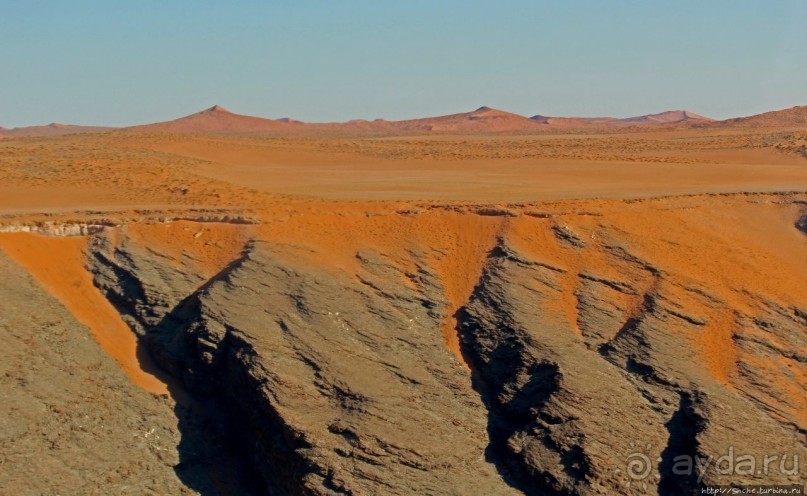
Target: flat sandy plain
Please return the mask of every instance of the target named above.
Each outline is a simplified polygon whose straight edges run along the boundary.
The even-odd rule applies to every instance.
[[[807,184],[807,170],[802,147],[807,133],[796,131],[741,131],[681,130],[640,133],[547,135],[446,135],[415,137],[253,137],[120,133],[0,140],[0,212],[6,214],[26,211],[195,206],[260,208],[276,200],[275,195],[357,201],[465,201],[497,204],[585,198],[630,198],[701,193],[752,192],[803,190]]]

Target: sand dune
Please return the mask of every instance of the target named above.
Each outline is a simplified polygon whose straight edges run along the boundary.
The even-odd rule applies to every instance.
[[[702,122],[709,122],[715,120],[686,110],[674,110],[672,111],[667,111],[656,114],[652,114],[622,119],[618,121],[623,124],[644,124],[653,125],[674,124],[693,121]]]
[[[0,127],[0,137],[23,137],[50,136],[85,133],[92,133],[116,129],[111,127],[91,126],[84,126],[54,123],[46,125],[36,126],[20,127],[9,129]]]
[[[127,128],[128,131],[164,132],[183,133],[223,133],[227,134],[254,133],[268,131],[274,131],[295,125],[291,120],[276,120],[236,114],[218,105],[214,106],[197,113],[171,121],[135,126]]]
[[[235,114],[217,105],[201,112],[172,121],[127,128],[132,131],[153,131],[183,133],[243,134],[269,132],[274,134],[315,135],[333,133],[407,134],[427,132],[448,133],[495,133],[504,132],[537,133],[553,130],[566,130],[600,128],[619,128],[641,125],[659,126],[692,122],[708,122],[713,120],[685,110],[676,110],[621,119],[609,117],[594,118],[534,116],[530,118],[521,115],[485,106],[470,112],[396,121],[381,119],[370,120],[356,119],[345,122],[321,123],[305,123],[289,117],[275,120]]]
[[[426,133],[499,133],[539,134],[547,131],[562,132],[617,132],[623,129],[637,130],[666,127],[677,128],[717,127],[722,128],[763,128],[807,126],[807,106],[720,121],[685,110],[674,110],[625,118],[605,117],[561,117],[538,114],[528,117],[484,106],[470,112],[406,120],[364,119],[325,123],[305,122],[289,117],[273,119],[236,114],[218,105],[175,120],[120,128],[69,125],[53,123],[48,125],[24,127],[9,129],[0,127],[0,137],[27,137],[98,132],[119,129],[129,132],[156,132],[184,134],[262,134],[301,136],[358,135],[398,135]]]
[[[391,122],[392,126],[396,129],[403,130],[446,131],[469,131],[492,132],[500,131],[533,130],[537,129],[535,122],[525,117],[512,113],[484,106],[470,112],[454,114],[443,116],[419,119]]]
[[[566,128],[570,129],[587,128],[622,128],[632,126],[659,126],[677,124],[688,122],[710,122],[714,120],[685,110],[674,110],[657,113],[625,118],[603,117],[555,117],[536,115],[530,118],[550,128]]]
[[[714,123],[713,126],[724,127],[772,128],[775,127],[802,127],[807,126],[807,106],[795,106],[791,108],[744,117],[734,118]]]

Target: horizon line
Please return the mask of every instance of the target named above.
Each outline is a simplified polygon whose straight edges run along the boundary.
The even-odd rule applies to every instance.
[[[528,119],[540,117],[563,119],[611,119],[622,120],[641,117],[658,115],[670,112],[686,112],[718,122],[739,118],[749,117],[770,112],[781,111],[800,107],[805,105],[791,105],[787,107],[768,110],[752,114],[727,117],[723,119],[715,118],[684,108],[667,109],[655,112],[618,117],[607,115],[550,115],[538,113],[529,115],[510,111],[495,107],[484,105],[471,110],[398,119],[390,119],[382,117],[368,118],[359,117],[342,120],[305,121],[288,115],[279,117],[268,117],[247,113],[235,112],[226,107],[217,103],[211,106],[177,117],[167,119],[124,125],[108,125],[100,123],[79,123],[72,121],[52,121],[47,123],[8,127],[0,123],[0,129],[11,130],[35,127],[69,126],[94,127],[101,127],[113,129],[122,129],[166,122],[170,122],[208,111],[215,110],[226,112],[236,115],[278,121],[286,119],[297,121],[304,124],[341,124],[359,121],[372,122],[376,121],[395,122],[401,122],[473,113],[487,109],[504,112]]]

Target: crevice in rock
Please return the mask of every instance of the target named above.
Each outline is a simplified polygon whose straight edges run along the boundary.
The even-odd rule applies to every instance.
[[[248,246],[243,255],[229,264],[157,320],[154,304],[138,277],[118,264],[111,258],[96,251],[92,254],[102,270],[112,270],[116,287],[101,288],[107,298],[133,328],[138,329],[138,354],[149,354],[162,371],[180,379],[167,381],[170,394],[176,403],[174,409],[181,437],[178,449],[180,460],[174,471],[183,483],[203,496],[225,495],[240,496],[256,496],[267,493],[267,486],[251,459],[253,435],[243,429],[243,410],[234,408],[240,399],[220,392],[232,389],[218,387],[228,366],[221,360],[214,363],[215,367],[200,366],[199,357],[205,350],[199,335],[206,331],[200,297],[213,283],[224,279],[247,258]],[[229,349],[230,332],[225,330],[219,343],[206,343],[209,349],[212,344],[219,358]]]
[[[299,453],[312,447],[302,434],[281,419],[281,415],[266,397],[259,393],[267,387],[257,375],[243,365],[252,361],[249,357],[254,355],[250,345],[233,333],[227,335],[228,349],[226,360],[222,363],[219,373],[227,387],[220,390],[221,401],[228,406],[227,410],[233,423],[235,437],[248,455],[252,466],[261,477],[263,486],[269,494],[303,494],[306,476],[316,471],[316,467]],[[318,474],[327,480],[329,474]],[[261,367],[255,362],[254,366]]]
[[[656,411],[664,415],[669,415],[669,419],[664,425],[668,433],[667,443],[660,456],[658,467],[658,495],[663,496],[696,495],[702,486],[697,465],[699,450],[698,436],[705,430],[708,420],[703,413],[703,394],[698,391],[691,391],[667,377],[653,366],[642,359],[641,355],[624,352],[625,340],[633,340],[633,348],[645,348],[647,344],[642,334],[643,320],[651,309],[647,308],[638,316],[638,320],[630,319],[619,332],[620,340],[615,339],[598,350],[603,358],[621,370]],[[668,403],[673,404],[674,398],[678,398],[678,404],[671,413]]]
[[[97,276],[94,282],[122,317],[129,325],[134,327],[135,333],[142,337],[146,331],[140,323],[142,316],[138,310],[138,302],[146,303],[146,294],[141,282],[136,276],[122,267],[104,253],[95,250],[90,253],[98,266],[111,271],[115,282],[114,286],[99,285]]]
[[[528,496],[552,494],[573,494],[551,471],[538,471],[525,465],[514,447],[529,432],[541,431],[549,426],[563,421],[543,412],[545,404],[560,387],[562,374],[557,364],[532,357],[525,345],[527,337],[504,321],[497,322],[497,337],[481,343],[479,337],[487,334],[479,317],[470,313],[467,306],[463,306],[455,314],[462,352],[472,371],[472,382],[488,411],[488,429],[489,444],[485,454],[487,460],[494,465],[507,484]],[[497,259],[510,259],[509,252],[500,243],[488,254],[488,261],[469,301],[480,300],[492,308],[496,305],[484,295],[483,287],[490,282],[489,271]],[[565,473],[576,480],[580,475],[579,468],[585,469],[586,463],[581,451],[557,449]],[[552,443],[550,436],[539,436],[542,443]]]
[[[697,406],[700,400],[698,393],[681,392],[679,406],[665,425],[669,433],[668,443],[661,455],[659,466],[660,479],[658,488],[660,496],[672,496],[700,494],[699,490],[702,486],[697,468],[698,446],[699,448],[698,435],[705,429],[707,421],[698,411]]]

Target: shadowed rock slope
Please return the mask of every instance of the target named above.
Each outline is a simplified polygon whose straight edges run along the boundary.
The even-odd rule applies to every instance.
[[[807,300],[803,286],[807,240],[797,226],[803,218],[804,194],[734,196],[548,205],[546,211],[511,209],[379,214],[324,224],[315,232],[303,214],[265,226],[201,230],[184,244],[149,243],[148,229],[136,235],[134,226],[96,235],[90,262],[97,284],[147,342],[158,363],[181,379],[194,396],[212,400],[226,432],[258,472],[268,494],[695,494],[703,484],[799,482],[805,469],[793,470],[793,456],[805,459],[805,365]],[[488,249],[467,293],[457,289],[457,274],[473,273],[474,263],[451,265],[470,241],[448,228],[447,220],[481,236],[473,242]],[[715,459],[730,454],[755,459],[755,470],[716,471]],[[409,244],[408,228],[426,240],[429,227],[455,243]],[[191,223],[162,226],[169,239],[196,232]],[[441,330],[455,329],[463,351],[458,360]],[[761,473],[764,455],[788,456]],[[685,470],[680,461],[697,459],[712,464]],[[636,472],[636,458],[648,464]]]
[[[426,272],[417,275],[423,290],[401,284],[402,273],[375,252],[361,253],[362,279],[310,268],[281,247],[260,241],[248,244],[245,256],[183,298],[167,289],[184,285],[181,269],[165,267],[156,256],[121,243],[114,258],[99,258],[99,282],[138,321],[161,364],[183,378],[192,393],[217,396],[232,419],[238,419],[233,434],[240,437],[272,494],[396,494],[429,493],[466,494],[479,490],[492,494],[516,494],[482,455],[487,444],[485,407],[469,383],[466,370],[457,364],[442,344],[440,332],[442,297],[433,275]],[[149,314],[157,301],[174,307],[158,320]],[[146,263],[158,270],[146,275],[130,271]]]

